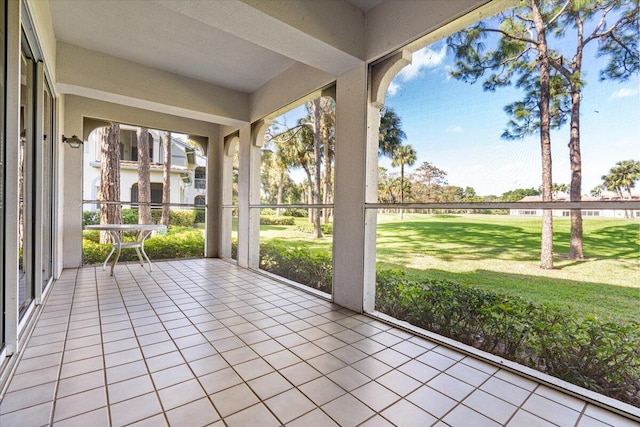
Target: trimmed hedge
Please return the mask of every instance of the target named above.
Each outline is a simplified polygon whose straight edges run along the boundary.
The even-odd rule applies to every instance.
[[[200,208],[199,209],[187,210],[170,210],[169,215],[169,225],[174,226],[189,227],[198,222],[204,222],[204,209]],[[137,224],[139,219],[138,209],[122,209],[123,224]],[[97,224],[99,224],[100,217],[99,211],[83,211],[83,226]],[[160,223],[162,213],[162,209],[152,209],[151,214],[153,223]]]
[[[200,257],[204,255],[204,236],[201,230],[190,228],[192,227],[170,227],[165,235],[155,235],[149,238],[145,242],[145,251],[151,260],[158,259],[191,258],[196,257]],[[85,230],[83,233],[83,265],[103,263],[111,249],[111,244],[98,244],[99,236],[99,232],[92,230]],[[134,261],[138,260],[137,253],[133,250],[126,249],[121,251],[120,261]]]
[[[272,241],[260,244],[260,259],[259,263],[261,269],[322,291],[324,292],[331,293],[332,287],[332,263],[331,254],[326,251],[312,250],[283,243]]]
[[[538,305],[521,298],[490,293],[476,288],[444,281],[430,280],[417,282],[405,280],[402,271],[384,270],[378,272],[376,292],[376,309],[417,326],[533,368],[566,381],[640,407],[640,323],[621,324],[592,317],[581,318],[569,311],[553,305]]]
[[[314,224],[307,222],[303,222],[305,223],[300,223],[296,226],[296,230],[306,233],[313,233],[314,229]],[[333,235],[333,223],[326,223],[321,225],[321,229],[323,234],[328,235]]]
[[[268,216],[260,215],[260,225],[295,225],[295,219],[292,217],[283,216],[279,217],[267,215]]]

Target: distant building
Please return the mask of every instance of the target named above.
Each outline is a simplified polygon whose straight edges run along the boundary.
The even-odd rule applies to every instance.
[[[586,217],[621,218],[640,218],[640,210],[608,209],[584,209],[581,214]],[[582,196],[582,202],[605,201],[617,201],[621,200],[640,201],[640,195],[634,193],[630,199],[622,199],[617,196],[610,196],[604,195],[600,197]],[[526,208],[527,209],[510,209],[510,215],[515,216],[542,216],[543,210]],[[553,216],[560,217],[570,217],[570,209],[553,209]],[[526,196],[517,202],[542,202],[541,196]],[[570,201],[569,196],[561,196],[554,198],[554,201]]]
[[[170,183],[171,187],[170,198],[170,203],[205,205],[206,190],[206,158],[199,154],[197,149],[172,135],[171,176]],[[122,207],[128,208],[126,202],[138,202],[138,180],[137,163],[138,159],[136,127],[121,125],[120,134],[120,152],[121,162],[120,185],[121,191],[120,200],[126,204]],[[84,200],[97,200],[100,189],[101,164],[100,141],[96,132],[92,132],[84,146],[84,184]],[[150,129],[150,161],[151,203],[162,203],[163,181],[163,155],[164,133]],[[94,210],[99,208],[96,204],[84,205],[84,210]]]

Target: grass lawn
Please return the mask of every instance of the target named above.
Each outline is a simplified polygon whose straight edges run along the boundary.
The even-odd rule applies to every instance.
[[[536,302],[549,302],[570,307],[579,313],[640,321],[640,220],[584,218],[584,250],[587,260],[578,262],[566,259],[570,232],[569,219],[554,217],[555,270],[539,269],[541,219],[490,215],[439,215],[405,214],[403,221],[395,214],[379,214],[378,219],[377,264],[387,267],[404,268],[410,278],[432,277],[474,286],[496,292],[521,296]],[[331,250],[331,236],[316,240],[310,239],[307,234],[296,231],[294,226],[268,226],[262,225],[260,237],[261,241],[276,239],[315,249]]]
[[[428,215],[408,214],[400,221],[398,215],[379,215],[377,257],[379,263],[388,267],[405,268],[410,278],[434,277],[502,293],[521,296],[536,302],[549,302],[567,306],[580,313],[608,317],[612,316],[640,322],[640,220],[584,218],[584,251],[586,260],[577,262],[567,259],[570,230],[569,218],[554,218],[555,270],[543,270],[539,268],[541,219],[486,215]]]

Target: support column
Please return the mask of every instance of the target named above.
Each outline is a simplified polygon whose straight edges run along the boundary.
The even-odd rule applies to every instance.
[[[250,219],[249,221],[250,187],[251,153],[252,148],[251,139],[251,126],[249,124],[242,126],[239,130],[239,165],[238,188],[238,249],[237,260],[239,266],[247,268],[249,265]]]
[[[222,199],[223,147],[219,140],[218,133],[215,136],[209,135],[207,146],[206,188],[206,199],[207,205],[205,227],[206,232],[205,239],[205,257],[212,258],[219,256],[221,222],[222,216]]]
[[[367,170],[366,165],[367,141],[367,66],[363,64],[338,77],[336,84],[336,117],[334,231],[334,240],[333,299],[335,303],[358,312],[363,312],[363,292],[365,280],[365,219],[364,212]]]
[[[271,124],[271,120],[267,119],[262,119],[252,125],[251,130],[251,146],[250,159],[251,163],[249,172],[250,176],[250,205],[260,205],[261,164],[262,148],[264,144],[264,137],[266,132]],[[248,264],[249,268],[258,269],[260,252],[259,242],[260,232],[260,208],[254,208],[249,210],[249,245]]]
[[[225,208],[224,206],[232,205],[233,201],[233,164],[235,151],[240,141],[237,133],[224,138],[224,151],[222,165],[221,189],[222,197],[222,209],[220,229],[220,240],[219,253],[221,258],[232,258],[232,223],[233,219],[232,214],[232,208]]]

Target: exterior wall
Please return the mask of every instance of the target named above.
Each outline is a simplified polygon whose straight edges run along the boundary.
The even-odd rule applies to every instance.
[[[634,218],[640,218],[640,210],[628,211],[630,210],[610,209],[605,210],[583,210],[582,213],[584,217],[606,218],[629,218],[630,216]],[[532,209],[510,209],[510,215],[515,216],[542,217],[543,210],[539,209],[536,210]],[[556,209],[552,211],[554,217],[564,217],[568,218],[570,215],[568,210],[562,210]]]

